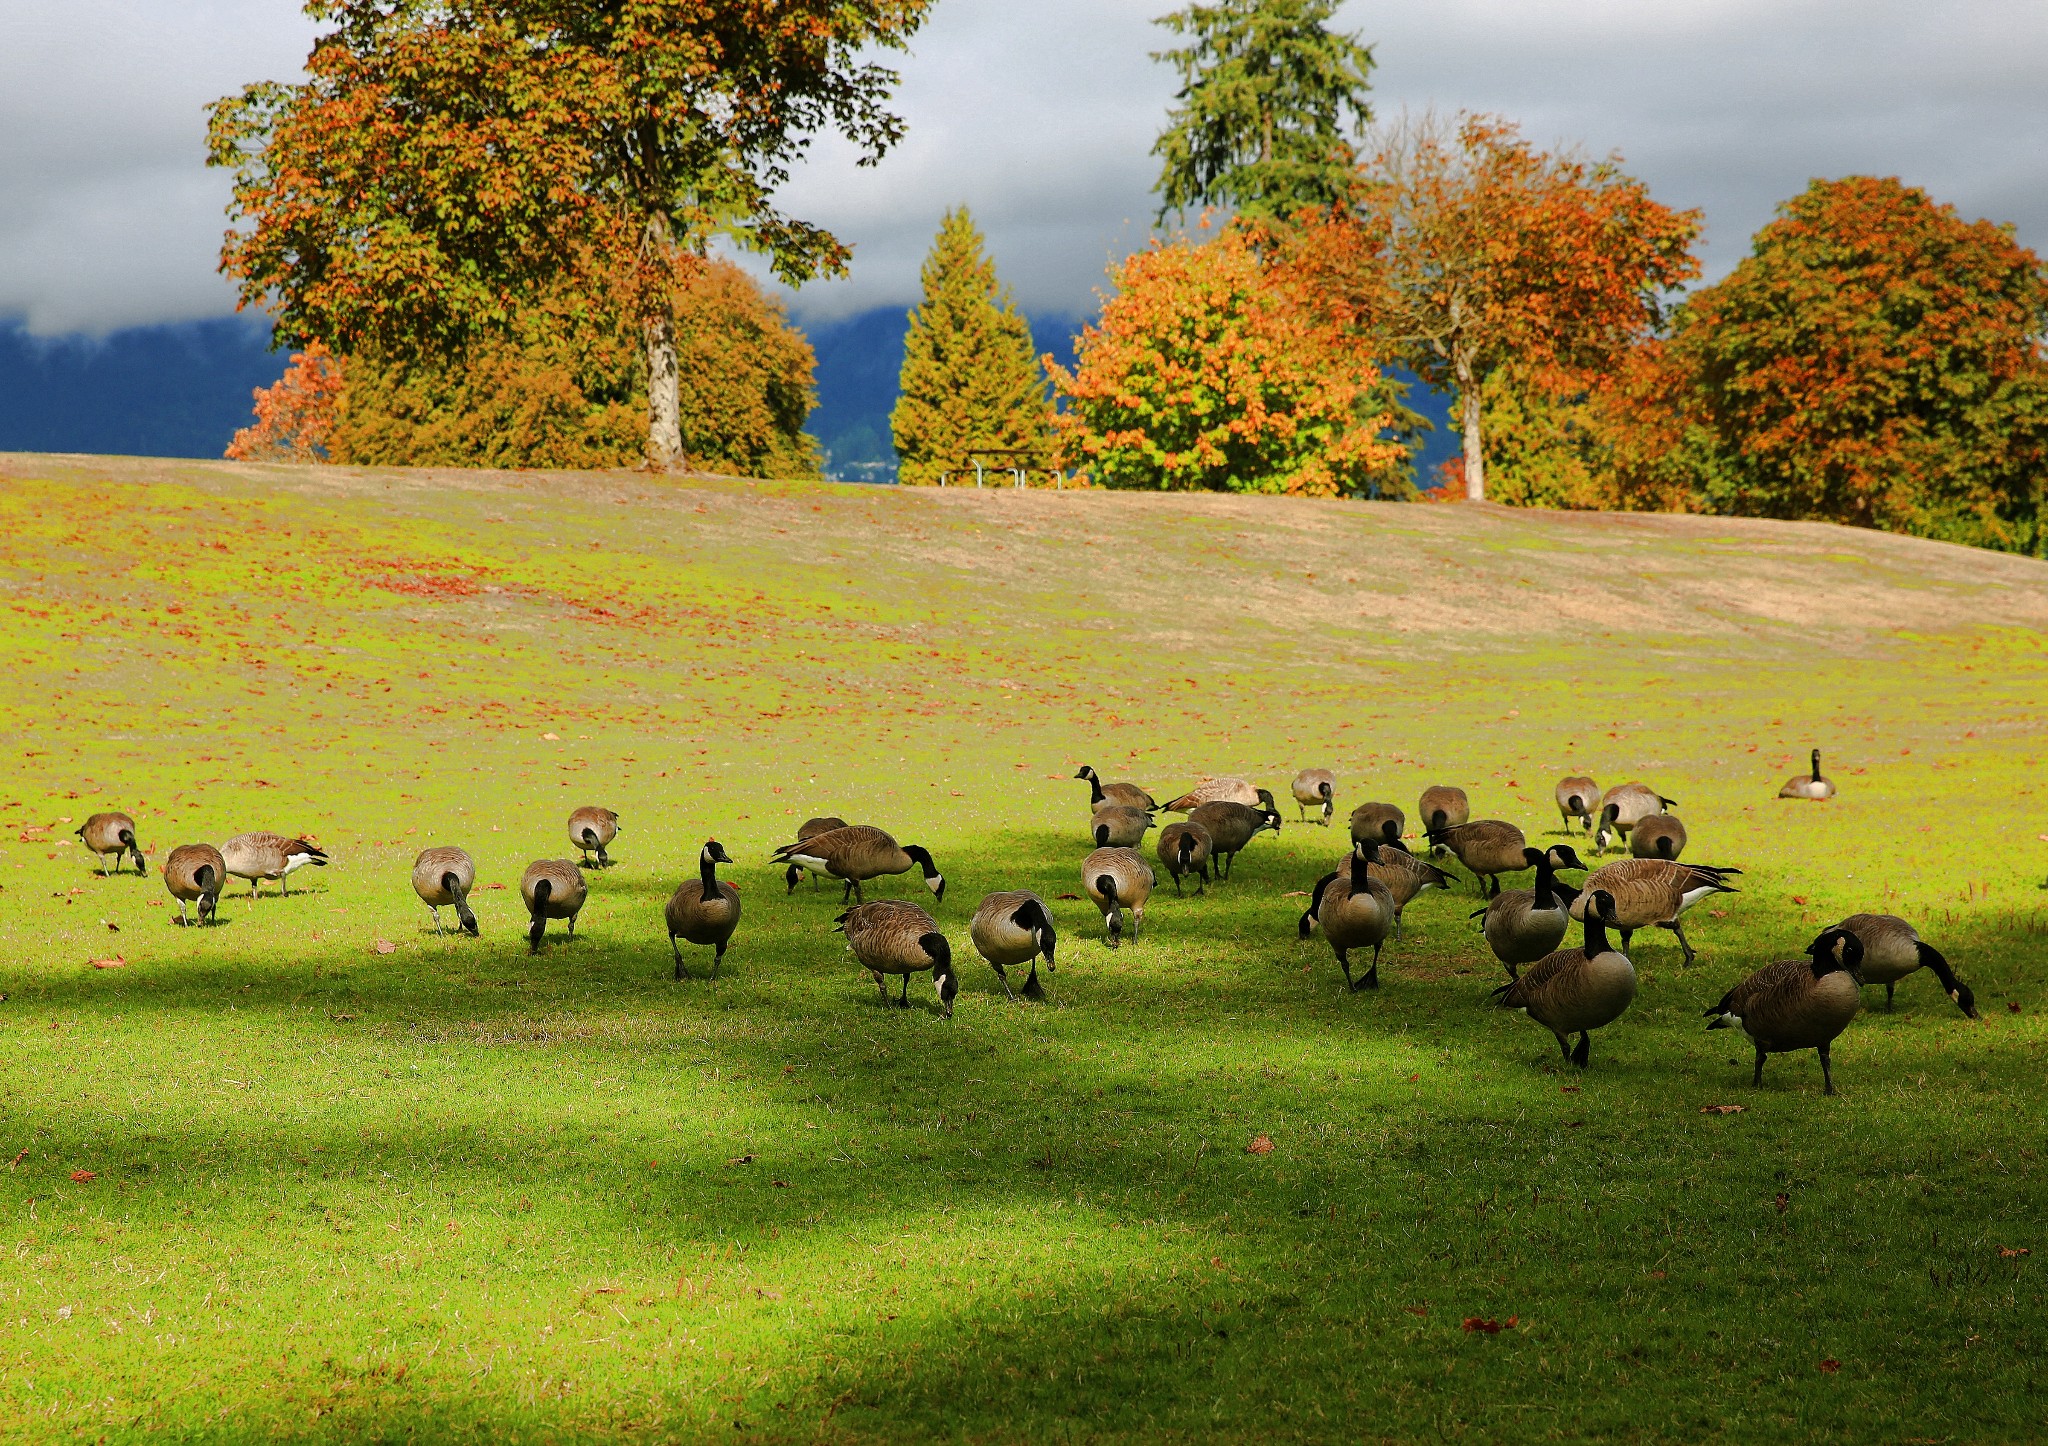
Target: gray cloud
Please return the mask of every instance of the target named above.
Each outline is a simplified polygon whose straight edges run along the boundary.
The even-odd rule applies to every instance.
[[[1706,210],[1708,273],[1730,267],[1775,206],[1816,175],[1898,174],[1972,215],[2013,223],[2028,244],[2048,247],[2048,12],[2034,0],[1959,0],[1941,7],[1890,0],[1517,0],[1382,0],[1347,7],[1343,20],[1377,46],[1376,105],[1496,111],[1518,119],[1533,139],[1616,152],[1668,202]],[[807,287],[793,299],[801,315],[820,317],[914,299],[922,254],[948,205],[972,205],[1005,276],[1032,310],[1086,311],[1111,262],[1145,241],[1153,208],[1151,144],[1172,94],[1170,73],[1146,59],[1167,37],[1148,22],[1174,0],[941,0],[903,69],[900,103],[911,134],[877,169],[856,170],[845,147],[824,139],[784,194],[792,212],[831,226],[857,247],[850,278]],[[0,316],[21,316],[39,333],[85,330],[224,313],[233,295],[213,269],[227,188],[202,166],[203,103],[250,80],[295,75],[312,31],[289,0],[0,0]]]

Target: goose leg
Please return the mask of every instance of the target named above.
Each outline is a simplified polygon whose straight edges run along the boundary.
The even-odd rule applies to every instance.
[[[429,907],[437,936],[443,932],[442,925],[439,916],[437,907],[430,904]]]
[[[1570,1056],[1573,1063],[1582,1070],[1587,1066],[1590,1052],[1590,1031],[1581,1031],[1580,1040],[1576,1049]]]
[[[1349,968],[1348,957],[1348,949],[1335,949],[1334,953],[1344,974],[1348,992],[1356,993],[1364,986],[1354,979]]]
[[[711,974],[711,983],[715,986],[719,964],[722,962],[722,957],[728,946],[725,941],[720,941],[715,946],[714,959]]]
[[[1025,998],[1036,999],[1044,998],[1044,990],[1037,977],[1036,956],[1031,962],[1030,973],[1021,990]]]
[[[1762,1077],[1765,1061],[1767,1056],[1764,1048],[1759,1042],[1755,1049],[1755,1062],[1753,1074],[1753,1087],[1760,1088],[1762,1083]]]
[[[1381,946],[1375,943],[1372,964],[1364,978],[1363,983],[1365,987],[1376,989],[1380,985],[1377,973]]]
[[[842,905],[846,904],[853,898],[854,881],[848,877],[844,882],[842,893]]]
[[[1396,942],[1402,942],[1402,919],[1401,912],[1397,910],[1394,916],[1394,935]]]
[[[1181,879],[1182,877],[1180,872],[1174,871],[1172,875],[1175,884],[1177,897],[1183,896]]]
[[[180,920],[181,926],[189,927],[189,919],[187,915],[186,901],[182,899],[179,900],[180,910]]]
[[[908,983],[908,971],[903,976],[902,992],[899,998],[899,1008],[908,1009],[907,995]]]
[[[879,972],[874,972],[873,977],[878,987],[881,1005],[886,1008],[888,1004],[885,976]]]
[[[1206,863],[1200,872],[1201,885],[1198,888],[1198,897],[1206,894],[1206,888],[1209,882],[1209,872]]]
[[[1563,1057],[1568,1064],[1572,1061],[1572,1048],[1567,1034],[1558,1033],[1555,1037],[1560,1046]]]
[[[1682,920],[1674,919],[1669,926],[1672,930],[1679,942],[1683,951],[1683,959],[1685,964],[1689,965],[1693,963],[1696,957],[1696,952],[1690,944],[1683,929]]]
[[[670,939],[674,961],[674,980],[681,981],[687,977],[687,973],[676,936],[671,934]]]
[[[569,938],[575,938],[576,916],[572,914],[567,921],[567,933]]]
[[[1817,1051],[1823,1071],[1825,1095],[1833,1095],[1835,1091],[1832,1081],[1831,1072],[1830,1045],[1823,1044],[1818,1047]]]
[[[1007,996],[1013,1003],[1018,997],[1009,984],[1006,972],[1003,966],[991,963],[993,968]],[[1033,975],[1035,979],[1035,962]]]
[[[1895,986],[1895,982],[1889,981],[1885,985],[1886,993],[1886,1005],[1889,1012],[1894,1006],[1893,998]]]
[[[1620,930],[1622,951],[1625,955],[1630,948],[1634,929],[1625,927]]]

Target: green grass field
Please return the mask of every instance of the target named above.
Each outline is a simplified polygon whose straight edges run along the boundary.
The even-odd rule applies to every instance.
[[[1827,527],[1446,508],[513,474],[407,473],[0,456],[0,720],[16,747],[0,806],[0,1438],[355,1441],[1316,1439],[1984,1441],[2043,1434],[2048,1104],[2048,565]],[[1481,1006],[1500,974],[1468,918],[1475,892],[1423,895],[1375,993],[1346,997],[1327,946],[1295,939],[1300,898],[1345,840],[1291,821],[1204,899],[1158,898],[1142,941],[1109,953],[1087,901],[1055,903],[1063,946],[1049,1004],[1009,1004],[966,940],[974,903],[997,887],[1079,893],[1086,764],[1160,788],[1239,771],[1283,790],[1299,766],[1337,769],[1340,808],[1460,782],[1480,814],[1552,831],[1555,777],[1643,778],[1679,800],[1695,860],[1743,867],[1742,891],[1693,914],[1694,967],[1656,930],[1635,941],[1642,992],[1576,1076],[1538,1025]],[[1832,1099],[1812,1055],[1776,1057],[1755,1093],[1744,1040],[1702,1030],[1701,1011],[1738,978],[1858,908],[1912,917],[1975,987],[1985,1018],[1967,1022],[1922,973],[1837,1041]],[[824,811],[882,825],[937,855],[963,987],[956,1015],[884,1009],[832,930],[837,888],[785,892],[767,853]],[[261,827],[309,835],[334,854],[286,899],[226,895],[218,928],[182,930],[154,868],[173,847]],[[566,854],[565,817],[584,802],[617,808],[625,826],[577,932],[529,957],[516,883],[527,861]],[[733,851],[747,914],[718,984],[673,981],[659,908],[709,835]],[[436,937],[407,877],[428,843],[463,844],[479,861],[482,938]],[[113,806],[138,817],[153,876],[98,879],[71,828]],[[1827,806],[1774,800],[1815,743],[1842,793]],[[868,895],[929,899],[911,876]]]

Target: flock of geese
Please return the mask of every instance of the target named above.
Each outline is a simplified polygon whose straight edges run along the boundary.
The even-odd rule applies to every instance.
[[[1554,793],[1565,835],[1588,837],[1595,852],[1625,845],[1629,856],[1589,869],[1568,842],[1538,848],[1511,822],[1473,818],[1466,791],[1433,785],[1418,798],[1418,820],[1431,858],[1456,861],[1481,893],[1480,934],[1509,977],[1489,998],[1548,1027],[1570,1065],[1588,1064],[1591,1033],[1618,1020],[1636,998],[1637,973],[1627,953],[1637,930],[1667,929],[1692,963],[1682,917],[1703,899],[1733,892],[1738,869],[1681,861],[1688,839],[1670,798],[1637,781],[1605,790],[1577,774],[1560,780]],[[1074,776],[1090,785],[1089,842],[1078,875],[1112,949],[1141,936],[1159,874],[1140,848],[1156,827],[1155,857],[1181,896],[1229,879],[1241,850],[1283,824],[1272,791],[1238,777],[1214,776],[1163,802],[1138,784],[1104,781],[1087,765]],[[1884,983],[1888,1008],[1898,981],[1925,967],[1967,1017],[1978,1017],[1972,991],[1903,918],[1859,912],[1822,931],[1798,958],[1758,969],[1705,1012],[1711,1029],[1741,1028],[1754,1044],[1757,1086],[1768,1054],[1815,1049],[1832,1095],[1830,1047],[1861,1008],[1861,985]],[[889,977],[900,976],[904,1008],[912,975],[930,975],[943,1013],[950,1018],[960,983],[949,940],[931,911],[916,902],[863,899],[865,883],[917,870],[938,906],[947,883],[926,847],[900,844],[882,828],[818,816],[772,853],[792,893],[806,875],[842,881],[844,910],[834,922],[888,1004]],[[1408,849],[1406,814],[1397,804],[1367,801],[1349,812],[1350,850],[1312,884],[1297,936],[1323,935],[1352,993],[1377,987],[1383,946],[1401,939],[1403,909],[1422,891],[1453,888],[1454,874]],[[183,923],[211,923],[226,880],[277,881],[286,895],[291,872],[329,860],[308,840],[259,831],[171,850],[162,871]],[[539,952],[549,920],[563,921],[571,938],[589,891],[584,869],[608,867],[620,820],[610,809],[583,806],[570,815],[567,831],[581,858],[534,861],[520,878],[531,950]],[[1021,995],[1040,1000],[1039,961],[1053,974],[1058,936],[1047,901],[1030,890],[1003,890],[982,898],[969,925],[972,942],[1013,1002],[1010,970],[1027,969]],[[681,945],[712,949],[711,981],[742,919],[739,891],[715,871],[734,862],[715,838],[699,850],[699,877],[683,881],[663,909],[677,980],[688,977]],[[460,847],[435,846],[418,854],[410,882],[440,931],[446,907],[463,933],[480,933],[469,899],[477,878],[474,860]],[[113,811],[94,815],[76,832],[109,876],[132,856],[138,874],[148,873],[133,818]],[[1290,788],[1300,819],[1330,827],[1336,812],[1337,776],[1314,767],[1297,773]],[[1778,797],[1822,802],[1835,794],[1814,750],[1810,772],[1786,781]],[[1502,876],[1532,872],[1531,888],[1503,889]],[[1584,929],[1580,948],[1562,947],[1573,922]],[[1370,965],[1354,975],[1351,953],[1371,949]],[[1578,888],[1559,879],[1560,870],[1586,873]],[[1183,815],[1160,828],[1159,813]]]

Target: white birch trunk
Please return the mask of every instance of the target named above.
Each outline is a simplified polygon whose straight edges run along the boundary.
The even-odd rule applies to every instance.
[[[680,429],[677,363],[671,322],[664,316],[646,323],[643,328],[647,371],[648,423],[647,454],[649,464],[656,469],[667,470],[680,462],[682,451]]]
[[[1454,369],[1458,386],[1462,425],[1465,492],[1468,501],[1480,502],[1485,500],[1484,463],[1481,430],[1481,394],[1468,354],[1460,349],[1454,351]]]

